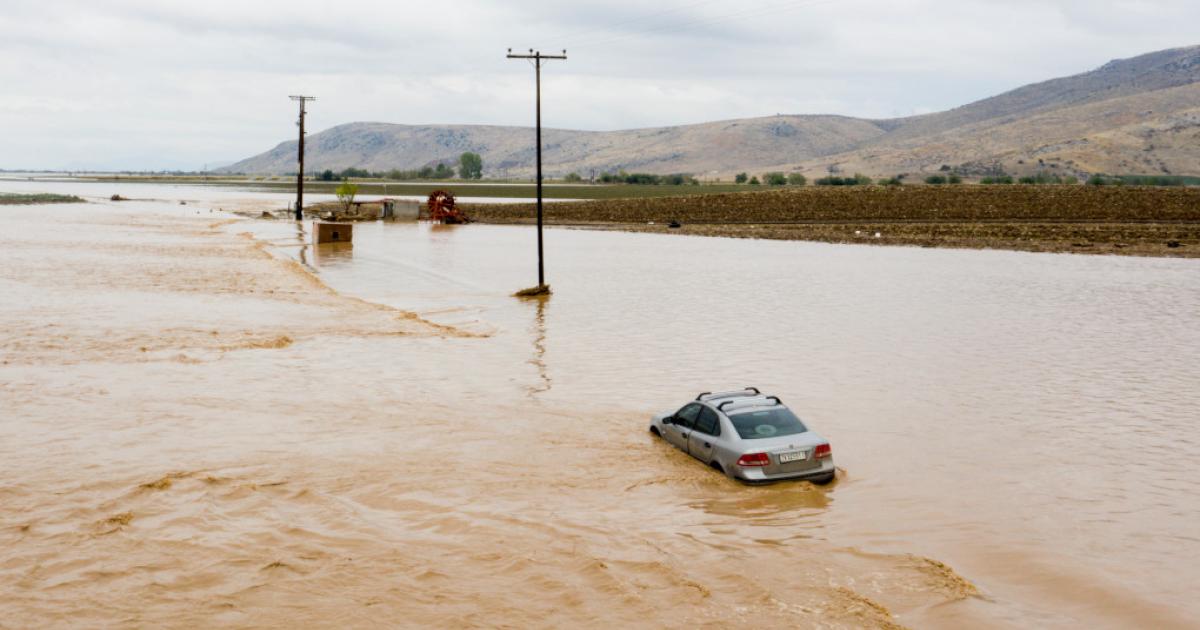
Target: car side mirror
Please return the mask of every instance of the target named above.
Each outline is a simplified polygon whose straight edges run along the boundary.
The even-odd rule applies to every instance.
[[[663,419],[662,420],[662,424],[666,425],[673,424],[674,417],[670,416]]]

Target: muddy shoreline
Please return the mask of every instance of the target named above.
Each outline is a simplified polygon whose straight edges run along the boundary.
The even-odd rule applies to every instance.
[[[565,227],[705,236],[881,245],[1190,258],[1200,257],[1200,189],[1066,186],[967,186],[945,187],[926,186],[845,188],[813,188],[685,197],[552,203],[545,206],[545,224]],[[474,205],[467,210],[473,219],[486,223],[532,224],[536,209],[534,203],[498,206]]]

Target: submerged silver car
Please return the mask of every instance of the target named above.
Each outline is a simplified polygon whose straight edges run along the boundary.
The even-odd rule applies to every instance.
[[[735,479],[751,483],[785,480],[808,480],[821,485],[831,482],[835,475],[831,446],[827,440],[811,430],[775,396],[764,395],[756,388],[751,387],[740,391],[703,393],[677,411],[661,413],[652,418],[649,430],[695,458]]]

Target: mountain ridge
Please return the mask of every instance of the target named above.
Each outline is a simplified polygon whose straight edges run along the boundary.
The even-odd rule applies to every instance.
[[[964,172],[1001,170],[1016,173],[1047,168],[1047,161],[1063,173],[1116,172],[1127,173],[1200,173],[1200,109],[1195,98],[1200,81],[1200,46],[1189,46],[1111,61],[1091,71],[1031,84],[949,110],[912,117],[873,120],[833,114],[782,115],[613,131],[543,129],[543,159],[548,177],[575,172],[583,176],[615,170],[719,176],[739,171],[785,170],[810,173],[861,171],[874,176],[941,170],[945,165]],[[353,167],[371,170],[414,169],[440,162],[454,162],[464,150],[482,154],[488,177],[531,177],[534,170],[533,128],[491,125],[406,125],[377,122],[353,122],[333,127],[308,137],[306,165],[312,171]],[[296,141],[287,141],[266,152],[224,167],[222,171],[277,174],[295,170]]]

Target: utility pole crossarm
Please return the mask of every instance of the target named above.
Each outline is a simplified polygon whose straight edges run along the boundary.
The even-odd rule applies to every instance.
[[[567,58],[565,49],[563,50],[561,55],[549,55],[540,53],[540,51],[533,51],[531,50],[529,54],[513,54],[510,48],[506,58],[515,59],[545,59],[566,60]]]

